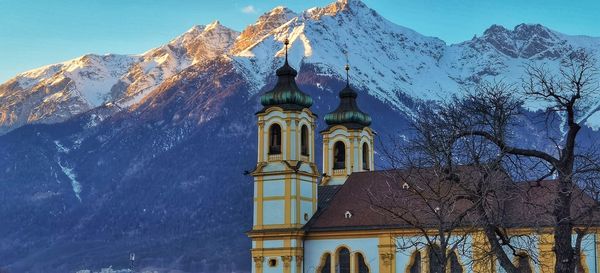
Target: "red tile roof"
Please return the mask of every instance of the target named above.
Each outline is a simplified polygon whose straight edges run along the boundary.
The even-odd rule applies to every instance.
[[[305,228],[309,231],[326,230],[350,230],[396,228],[410,228],[416,225],[433,227],[439,225],[439,215],[433,215],[436,208],[445,213],[445,223],[459,223],[464,226],[477,224],[474,215],[466,211],[472,208],[471,203],[464,198],[475,193],[467,185],[483,177],[471,167],[459,167],[458,176],[450,177],[446,174],[429,169],[396,170],[353,173],[341,188],[337,189],[334,195],[328,195],[329,201],[326,205],[321,207]],[[488,191],[493,190],[504,197],[496,199],[501,201],[497,206],[498,215],[495,219],[510,227],[535,227],[552,226],[554,220],[551,215],[552,202],[557,181],[528,182],[516,183],[509,180],[506,175],[497,172],[491,175],[494,179],[487,177],[485,181],[497,181],[486,185]],[[573,214],[580,214],[591,205],[599,203],[578,189],[574,193]],[[593,219],[579,219],[579,223],[587,224],[592,220],[594,225],[600,226],[600,213],[597,207],[591,214]],[[467,215],[460,221],[456,219],[464,214]],[[433,206],[437,202],[441,204]]]

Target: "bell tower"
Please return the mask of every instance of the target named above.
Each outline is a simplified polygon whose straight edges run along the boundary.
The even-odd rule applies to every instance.
[[[294,273],[303,273],[302,265],[303,255],[302,227],[313,215],[317,208],[317,182],[319,172],[315,163],[314,145],[316,116],[311,112],[312,98],[300,90],[296,84],[295,79],[297,72],[289,65],[287,53],[289,41],[285,39],[285,63],[276,71],[277,81],[273,89],[263,94],[260,99],[263,107],[256,115],[258,120],[258,148],[257,165],[252,174],[254,178],[254,194],[253,227],[248,234],[252,241],[253,273],[273,272]]]
[[[346,73],[346,85],[339,93],[340,103],[337,109],[325,116],[325,121],[328,127],[321,132],[323,139],[323,168],[324,176],[322,180],[322,185],[338,185],[343,184],[352,172],[370,171],[374,170],[374,154],[373,150],[374,142],[374,133],[369,126],[371,123],[371,117],[359,109],[356,100],[358,94],[350,87],[349,80],[349,73],[350,67],[347,63],[345,67]]]

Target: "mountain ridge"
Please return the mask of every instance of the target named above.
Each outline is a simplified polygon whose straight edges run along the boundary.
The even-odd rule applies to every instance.
[[[281,6],[265,13],[241,32],[225,27],[217,21],[205,26],[195,26],[166,44],[137,55],[98,55],[90,54],[68,61],[43,67],[22,73],[0,85],[0,134],[28,123],[55,123],[107,103],[119,104],[119,108],[126,108],[138,102],[170,77],[198,62],[210,60],[223,54],[234,60],[237,68],[253,86],[249,92],[257,92],[268,80],[269,72],[277,66],[282,53],[282,42],[286,37],[291,39],[290,58],[299,67],[301,62],[308,62],[321,67],[325,72],[343,77],[341,69],[345,63],[344,52],[348,52],[356,82],[371,91],[373,95],[403,111],[409,110],[396,99],[399,93],[420,99],[434,99],[455,94],[462,86],[475,83],[483,78],[511,73],[497,68],[503,66],[512,68],[525,61],[553,61],[577,47],[600,48],[600,38],[568,35],[551,30],[539,24],[521,24],[510,30],[493,24],[480,36],[464,42],[449,45],[437,38],[422,35],[413,30],[392,23],[361,2],[340,0],[321,8],[317,7],[298,13]],[[98,62],[80,66],[74,76],[63,70],[63,66],[71,66],[86,57]],[[121,58],[120,62],[102,61],[108,57]],[[363,53],[363,46],[372,50],[374,54]],[[367,34],[357,30],[368,30]]]

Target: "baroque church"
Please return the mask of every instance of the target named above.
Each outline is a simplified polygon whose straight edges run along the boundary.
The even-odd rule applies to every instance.
[[[317,116],[310,110],[313,101],[311,97],[300,90],[295,81],[298,72],[289,65],[287,58],[287,39],[285,64],[276,71],[277,81],[273,89],[263,94],[260,99],[263,108],[256,113],[258,129],[258,151],[256,168],[250,173],[254,178],[253,223],[251,231],[247,233],[252,241],[252,273],[429,273],[432,261],[430,257],[433,250],[426,246],[400,250],[400,243],[407,238],[419,238],[420,231],[395,219],[375,213],[366,200],[371,195],[390,190],[387,184],[389,174],[402,171],[376,171],[374,167],[374,132],[370,127],[372,117],[359,109],[357,102],[357,92],[351,88],[348,77],[346,86],[339,92],[339,107],[324,117],[327,127],[319,132],[322,136],[322,172],[316,164],[315,141]],[[551,232],[538,233],[532,250],[537,258],[535,263],[525,257],[515,262],[521,272],[549,273],[554,271],[553,236]],[[474,250],[468,255],[451,252],[446,273],[490,272],[503,272],[497,262]],[[600,232],[584,238],[586,247],[582,251],[577,273],[600,273]],[[467,248],[477,249],[485,246],[487,242],[482,233],[474,233],[464,242]],[[510,210],[514,210],[514,221],[526,225],[532,217],[519,213],[519,204],[510,205]],[[346,65],[347,76],[350,68]]]

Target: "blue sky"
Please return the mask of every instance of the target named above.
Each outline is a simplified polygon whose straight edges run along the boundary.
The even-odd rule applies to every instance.
[[[88,53],[110,53],[137,54],[162,44],[197,24],[207,24],[218,19],[222,24],[241,31],[245,26],[254,22],[259,15],[278,5],[286,6],[298,12],[314,6],[323,6],[334,0],[265,0],[259,1],[221,0],[215,1],[195,0],[0,0],[0,83],[18,73],[44,65],[63,61]],[[455,43],[472,38],[475,34],[479,35],[492,24],[499,24],[511,28],[520,23],[539,23],[566,34],[579,34],[600,37],[600,0],[579,0],[575,1],[551,0],[363,0],[366,4],[393,22],[415,30],[425,35],[438,37],[449,43]]]

